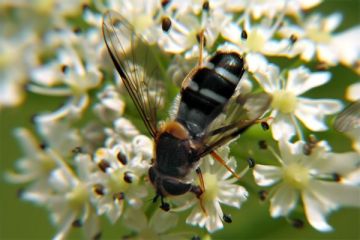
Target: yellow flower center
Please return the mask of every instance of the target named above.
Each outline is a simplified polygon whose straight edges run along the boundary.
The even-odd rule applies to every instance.
[[[112,173],[108,179],[108,185],[110,192],[116,193],[121,192],[126,192],[126,191],[129,187],[131,185],[124,180],[124,171],[121,169],[117,169]],[[133,183],[135,182],[131,183],[131,184],[135,184]]]
[[[65,196],[71,208],[76,209],[80,208],[87,200],[88,196],[88,192],[85,185],[80,183],[71,190],[73,191],[68,192]]]
[[[205,173],[203,175],[205,186],[205,191],[202,196],[204,201],[208,202],[212,201],[217,197],[219,189],[218,182],[218,180],[216,174]]]
[[[314,41],[318,43],[329,43],[331,39],[331,34],[328,32],[322,30],[318,28],[311,28],[307,30],[307,36]]]
[[[149,28],[152,22],[153,22],[150,15],[146,14],[138,14],[133,20],[133,25],[137,32],[140,33],[141,33]]]
[[[280,90],[273,93],[272,107],[275,109],[278,109],[280,112],[285,113],[285,114],[294,112],[297,104],[297,98],[295,94],[291,92],[283,90]]]
[[[303,166],[296,163],[295,163],[288,166],[284,167],[283,172],[283,178],[285,182],[296,188],[300,190],[304,188],[308,185],[309,179],[309,171]]]
[[[246,39],[247,47],[252,51],[259,52],[263,49],[266,42],[266,38],[265,37],[261,32],[260,30],[256,29],[255,29],[248,33],[247,41]]]

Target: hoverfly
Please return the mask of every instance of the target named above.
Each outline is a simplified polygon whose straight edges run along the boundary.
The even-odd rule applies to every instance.
[[[169,204],[164,202],[164,197],[182,195],[188,192],[193,192],[201,201],[201,196],[205,189],[199,165],[201,158],[209,154],[227,168],[231,173],[236,174],[215,151],[217,149],[235,138],[260,118],[268,108],[271,98],[266,93],[250,94],[237,93],[239,83],[245,71],[243,57],[235,51],[217,51],[208,61],[203,64],[201,52],[198,66],[194,67],[188,74],[183,81],[180,93],[180,100],[174,117],[159,126],[157,116],[159,101],[159,97],[150,95],[155,91],[159,89],[159,85],[153,76],[160,72],[160,67],[155,64],[156,60],[150,60],[152,54],[146,45],[146,40],[135,31],[134,27],[130,24],[119,14],[113,11],[109,11],[104,15],[103,24],[103,33],[106,45],[112,60],[146,127],[154,142],[154,154],[152,164],[148,171],[148,176],[156,191],[154,202],[160,197],[162,210],[169,210]],[[147,75],[139,73],[134,67],[134,63],[151,68]],[[198,173],[200,185],[193,184],[188,178],[194,170]],[[203,39],[200,45],[201,50],[203,46]]]

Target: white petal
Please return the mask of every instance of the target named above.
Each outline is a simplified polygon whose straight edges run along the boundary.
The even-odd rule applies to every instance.
[[[355,26],[343,32],[334,35],[330,44],[331,48],[335,50],[336,50],[341,62],[342,63],[349,66],[353,66],[354,63],[359,59],[360,53],[360,41],[357,40],[360,38],[360,26]]]
[[[345,185],[337,182],[316,181],[312,181],[311,186],[313,193],[320,199],[321,199],[323,204],[327,204],[327,209],[330,210],[336,209],[340,206],[356,207],[360,207],[360,187],[358,186]]]
[[[264,72],[268,71],[267,70],[268,65],[269,65],[266,59],[263,55],[256,53],[248,53],[245,58],[246,58],[245,61],[247,65],[247,69],[250,73],[254,73],[259,72],[265,74]],[[271,77],[271,72],[273,72],[273,69],[271,69],[270,75]],[[273,81],[273,79],[269,79],[269,80]],[[277,74],[276,76],[278,76]],[[275,68],[275,65],[274,66]]]
[[[305,92],[315,87],[322,85],[326,83],[330,80],[331,74],[328,72],[314,73],[310,73],[308,69],[304,67],[300,67],[289,71],[288,76],[286,88],[286,90],[294,92],[296,95],[300,95]]]
[[[159,234],[163,233],[176,226],[178,221],[178,218],[177,213],[170,212],[166,212],[160,209],[158,209],[153,215],[149,223],[150,228],[154,229],[155,232]]]
[[[295,127],[292,120],[291,119],[291,115],[278,113],[271,124],[272,134],[274,139],[277,140],[284,139],[282,140],[287,140],[291,138],[291,137],[295,135]]]
[[[328,211],[328,210],[325,205],[324,205],[316,199],[316,198],[312,193],[308,191],[304,191],[302,194],[302,198],[304,206],[304,208],[307,219],[312,226],[319,231],[323,231],[323,232],[332,230],[332,228],[326,221],[326,215]]]
[[[240,25],[233,23],[235,22],[232,22],[226,26],[223,30],[222,32],[222,36],[226,39],[232,42],[237,44],[242,41],[241,36],[242,31],[239,26]]]
[[[218,195],[219,195],[219,201],[224,204],[235,207],[239,208],[242,202],[243,202],[247,199],[248,195],[248,193],[244,187],[233,184],[225,186],[221,186],[221,189]]]
[[[295,43],[294,47],[294,51],[300,53],[301,59],[306,60],[304,61],[309,61],[314,57],[316,48],[315,49],[315,45],[312,41],[305,39],[304,40],[300,40]]]
[[[333,32],[341,23],[343,17],[341,13],[337,12],[336,12],[328,16],[324,21],[323,28],[324,28],[323,30],[327,32]]]
[[[271,205],[270,209],[271,215],[274,218],[288,215],[291,210],[293,210],[296,205],[298,198],[299,194],[297,190],[290,186],[286,184],[281,184],[274,194],[274,196],[270,199]]]
[[[339,59],[337,53],[331,46],[327,45],[319,44],[317,47],[317,58],[321,61],[328,64],[328,65],[333,66],[337,64]]]
[[[299,97],[297,107],[295,111],[295,115],[302,121],[307,128],[313,131],[322,131],[328,129],[324,121],[326,115],[334,114],[338,112],[342,109],[342,105],[340,101],[331,99],[317,99],[317,100]]]
[[[254,168],[253,173],[256,183],[261,186],[268,186],[272,185],[277,182],[282,178],[282,172],[281,168],[275,166],[271,166],[267,165],[256,164]]]
[[[279,147],[281,154],[282,161],[283,161],[285,165],[287,165],[296,162],[298,159],[303,157],[303,150],[304,142],[300,141],[298,141],[294,143],[292,143],[286,140],[282,139],[279,142]]]
[[[346,91],[346,97],[348,100],[353,101],[360,100],[360,82],[356,83],[355,83],[349,86]]]
[[[280,88],[279,83],[279,69],[276,65],[270,64],[269,66],[266,62],[265,64],[268,66],[264,69],[257,69],[254,74],[255,78],[262,87],[266,93],[272,93]]]

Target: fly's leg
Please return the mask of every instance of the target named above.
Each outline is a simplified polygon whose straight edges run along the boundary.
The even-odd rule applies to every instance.
[[[202,169],[198,168],[197,167],[196,172],[199,178],[200,184],[200,186],[196,185],[192,185],[191,189],[189,190],[193,193],[194,193],[199,200],[200,202],[200,206],[205,215],[207,215],[207,212],[204,206],[204,205],[203,201],[202,196],[205,191],[205,186],[204,181],[201,170]]]

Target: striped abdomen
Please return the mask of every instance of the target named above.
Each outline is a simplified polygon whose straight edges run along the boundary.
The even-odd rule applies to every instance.
[[[177,115],[176,120],[182,123],[189,131],[193,136],[204,131],[204,130],[222,111],[225,105],[234,93],[235,89],[239,82],[244,72],[244,62],[240,55],[234,52],[227,53],[223,52],[217,52],[206,65],[206,66],[199,69],[193,74],[187,86],[181,91],[181,99]]]

